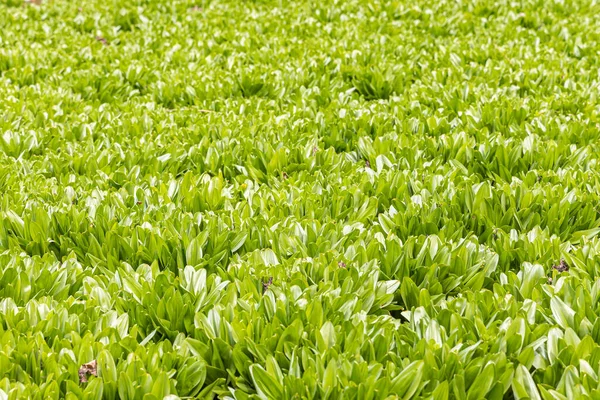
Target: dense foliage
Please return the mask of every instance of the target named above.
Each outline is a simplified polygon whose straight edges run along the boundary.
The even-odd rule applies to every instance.
[[[600,5],[590,0],[456,1],[360,0],[294,1],[92,0],[87,2],[0,0],[0,399],[152,399],[184,397],[250,399],[328,398],[539,399],[599,398],[600,394],[600,125]]]

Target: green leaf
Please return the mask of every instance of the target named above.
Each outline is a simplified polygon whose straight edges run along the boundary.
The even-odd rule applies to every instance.
[[[231,245],[231,252],[234,253],[241,248],[244,244],[248,236],[246,232],[240,232],[233,238],[230,245]]]
[[[161,372],[163,373],[159,373],[157,378],[154,382],[152,388],[152,393],[157,399],[161,399],[170,394],[170,384],[169,379],[165,372]]]
[[[572,309],[559,298],[555,296],[550,299],[550,307],[555,320],[563,329],[570,328],[575,329],[574,325],[574,321],[575,311]]]
[[[535,383],[526,367],[520,364],[516,369],[514,379],[512,385],[513,393],[516,399],[522,399],[541,400],[540,395]]]
[[[117,369],[115,365],[114,360],[112,356],[108,351],[104,350],[98,354],[97,361],[98,372],[98,376],[102,377],[105,383],[108,382],[117,382]]]
[[[495,369],[493,363],[487,363],[483,369],[478,375],[473,382],[470,387],[467,394],[467,399],[475,399],[486,398],[487,393],[488,393],[495,383]]]
[[[283,394],[283,389],[281,383],[276,378],[269,374],[259,365],[253,364],[250,368],[250,373],[255,387],[259,395],[263,399],[273,399],[280,398]]]
[[[402,372],[394,379],[392,389],[393,393],[404,399],[409,399],[417,392],[422,383],[421,380],[423,376],[424,368],[424,361],[415,361],[402,370]]]
[[[203,252],[201,244],[201,236],[199,235],[190,241],[186,249],[186,260],[187,264],[191,266],[195,266],[201,263],[203,256]]]

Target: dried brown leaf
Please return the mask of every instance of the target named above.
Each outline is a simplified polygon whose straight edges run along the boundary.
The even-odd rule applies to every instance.
[[[104,38],[99,36],[96,36],[95,39],[105,45],[108,45],[108,41]]]
[[[263,282],[263,293],[267,291],[270,286],[272,285],[273,281],[273,277],[269,277],[268,281],[267,282]]]
[[[94,360],[90,362],[82,365],[79,369],[78,374],[79,372],[80,383],[84,383],[88,382],[88,375],[98,376],[97,375],[97,362],[98,361]]]
[[[567,263],[566,263],[564,259],[562,259],[558,265],[554,265],[552,268],[556,270],[560,273],[569,271],[569,267]]]

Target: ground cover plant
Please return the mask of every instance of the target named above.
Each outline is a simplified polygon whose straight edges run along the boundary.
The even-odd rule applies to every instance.
[[[290,399],[369,399],[392,398],[467,399],[543,399],[600,398],[600,167],[599,163],[600,5],[590,0],[511,1],[335,0],[320,1],[122,0],[77,2],[61,0],[0,0],[0,399],[156,399],[167,398]]]

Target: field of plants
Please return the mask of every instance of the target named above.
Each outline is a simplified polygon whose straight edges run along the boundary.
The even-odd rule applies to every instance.
[[[11,399],[386,399],[600,399],[600,5],[594,0],[328,0],[311,2],[304,0],[89,0],[0,0],[0,400]]]

